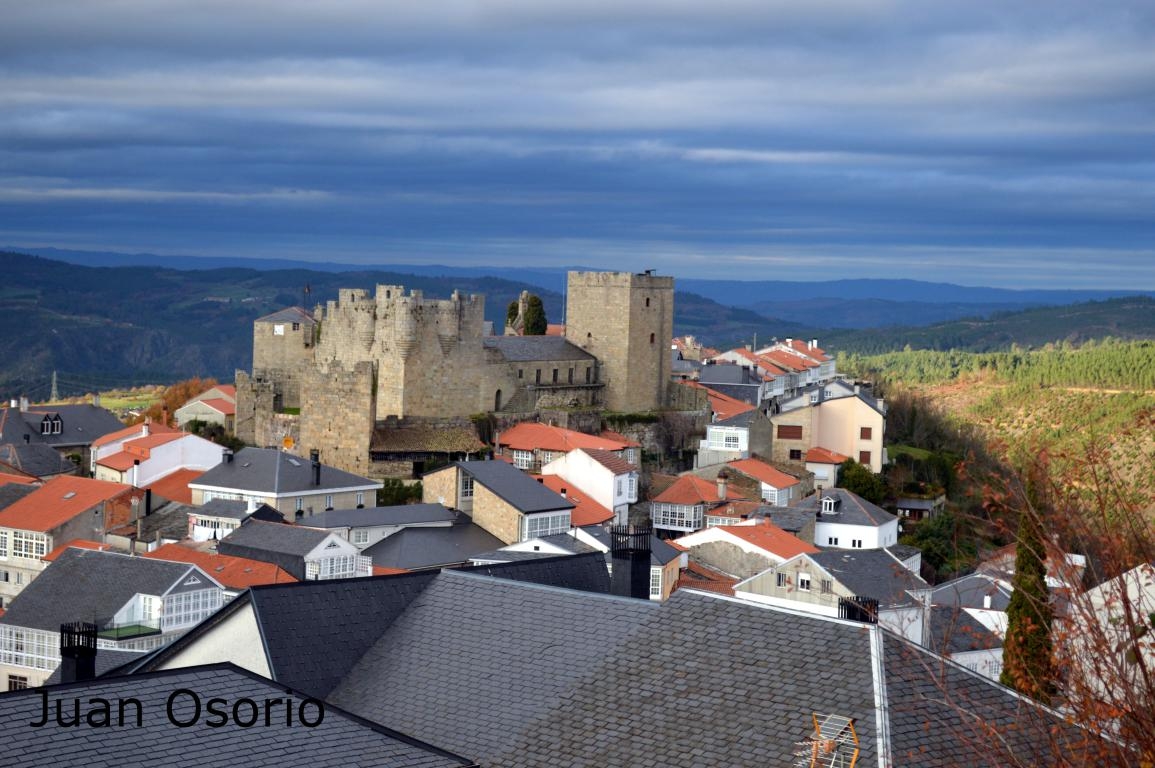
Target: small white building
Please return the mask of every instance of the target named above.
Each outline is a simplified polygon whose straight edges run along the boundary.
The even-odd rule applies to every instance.
[[[562,477],[566,482],[581,490],[597,503],[613,511],[615,524],[628,524],[629,505],[636,503],[638,499],[639,469],[636,465],[614,453],[598,449],[584,448],[574,450],[542,467],[542,474]]]
[[[94,447],[92,452],[95,478],[140,487],[146,487],[180,470],[208,471],[222,462],[222,446],[195,435],[183,432],[165,432],[150,434],[150,427],[146,423],[143,436],[112,443],[108,446]]]

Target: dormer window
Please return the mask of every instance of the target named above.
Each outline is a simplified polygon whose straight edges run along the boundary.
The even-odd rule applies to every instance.
[[[822,509],[822,513],[825,515],[829,514],[830,515],[837,514],[838,498],[828,496],[821,499]]]

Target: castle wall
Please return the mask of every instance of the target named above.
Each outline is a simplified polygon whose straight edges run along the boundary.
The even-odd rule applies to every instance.
[[[302,379],[303,391],[307,401],[300,418],[300,438],[296,452],[302,456],[315,449],[319,450],[321,462],[365,477],[369,471],[369,446],[375,422],[374,383],[374,370],[370,363],[363,361],[347,367],[335,363],[308,369]]]
[[[321,336],[316,348],[317,363],[340,361],[347,365],[358,362],[371,362],[377,367],[376,418],[391,416],[449,416],[468,415],[487,408],[480,402],[478,387],[485,368],[481,341],[484,325],[484,297],[455,294],[448,300],[425,299],[419,290],[406,295],[402,286],[379,285],[373,298],[365,290],[345,289],[323,309]]]
[[[600,359],[601,379],[606,385],[605,405],[609,410],[628,413],[658,410],[665,407],[669,383],[673,321],[674,282],[672,277],[616,272],[569,272],[567,288],[566,338]]]
[[[252,370],[254,376],[274,383],[277,397],[276,409],[301,407],[300,382],[303,372],[313,359],[314,325],[309,322],[280,322],[259,320],[254,323],[253,364]]]

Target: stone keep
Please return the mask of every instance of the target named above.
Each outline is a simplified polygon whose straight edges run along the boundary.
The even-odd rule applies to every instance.
[[[315,347],[315,365],[323,369],[334,365],[352,369],[357,363],[366,362],[375,366],[375,417],[439,417],[468,415],[483,410],[478,384],[483,374],[484,358],[481,341],[484,328],[484,297],[474,295],[466,297],[455,291],[449,300],[426,299],[417,289],[406,295],[402,286],[379,285],[373,298],[363,289],[341,289],[337,301],[331,301],[316,314],[322,331]]]
[[[648,272],[638,274],[617,272],[569,272],[567,281],[566,338],[600,360],[601,381],[605,383],[605,406],[613,412],[641,412],[657,410],[666,406],[673,332],[674,278],[667,276],[656,276]]]

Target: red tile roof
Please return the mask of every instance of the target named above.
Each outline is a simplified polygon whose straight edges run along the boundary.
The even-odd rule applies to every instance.
[[[681,572],[678,583],[676,588],[683,588],[694,589],[728,595],[734,595],[733,587],[740,580],[691,560],[688,567]]]
[[[820,447],[813,447],[808,450],[805,455],[805,462],[828,464],[840,464],[850,458],[834,451]]]
[[[652,500],[656,502],[691,506],[695,506],[700,504],[717,505],[729,500],[737,501],[744,500],[742,496],[734,492],[732,488],[727,486],[725,499],[721,499],[718,495],[717,483],[691,474],[681,476],[670,486]]]
[[[221,398],[214,398],[198,401],[202,404],[224,415],[235,415],[236,411],[236,406],[234,402]]]
[[[234,385],[230,384],[221,384],[214,388],[216,388],[227,396],[235,399],[236,395],[236,389]]]
[[[758,459],[750,458],[728,462],[728,465],[740,472],[756,479],[777,489],[782,489],[797,485],[800,481],[796,478],[789,475]]]
[[[757,547],[771,553],[785,560],[804,553],[810,554],[819,552],[819,549],[765,520],[758,524],[748,525],[720,526],[720,529]]]
[[[192,504],[192,493],[188,485],[205,473],[201,471],[188,469],[181,469],[167,475],[148,486],[152,491],[154,495],[175,502],[186,504]]]
[[[12,468],[16,472],[0,471],[0,486],[8,484],[24,484],[28,485],[40,483],[39,478],[19,471]],[[4,465],[9,467],[12,465]]]
[[[539,423],[522,422],[500,434],[497,441],[501,447],[518,450],[544,450],[554,452],[568,452],[577,448],[590,448],[611,451],[619,451],[632,446],[618,441]]]
[[[133,490],[131,486],[115,483],[73,476],[56,476],[36,490],[0,511],[0,527],[46,532],[101,503]]]
[[[550,323],[547,327],[545,335],[550,336],[565,336],[566,327],[564,324]]]
[[[372,566],[372,575],[374,576],[395,575],[408,573],[409,571],[405,569],[380,566]]]
[[[545,486],[556,493],[561,494],[565,489],[567,499],[576,505],[571,511],[571,526],[578,527],[601,524],[613,518],[613,512],[590,498],[585,492],[569,483],[559,476],[553,475],[535,476],[540,478]]]
[[[741,500],[727,503],[724,507],[719,507],[712,510],[707,514],[714,517],[724,517],[735,518],[739,520],[746,519],[764,504],[760,501],[749,501]]]
[[[638,471],[638,467],[622,458],[616,454],[609,451],[594,449],[580,449],[592,459],[616,475],[626,474],[632,472]]]
[[[281,583],[297,582],[297,579],[279,567],[272,564],[246,558],[212,553],[186,547],[176,544],[166,544],[143,556],[147,558],[196,565],[227,588],[242,589],[252,586]]]
[[[144,430],[145,424],[136,424],[102,436],[92,443],[93,448],[99,447],[123,440],[144,436]],[[155,422],[147,422],[150,434],[173,433],[180,432],[180,430]]]
[[[99,459],[96,463],[100,466],[104,466],[117,471],[123,472],[128,470],[134,465],[133,463],[141,458],[141,456],[130,454],[124,451]]]
[[[45,562],[51,562],[58,558],[64,551],[71,547],[81,549],[101,551],[105,551],[109,549],[109,545],[81,539],[77,539],[58,546],[40,559]]]
[[[696,381],[683,381],[682,385],[705,390],[709,399],[710,407],[718,420],[724,420],[755,409],[755,406],[715,391]]]

